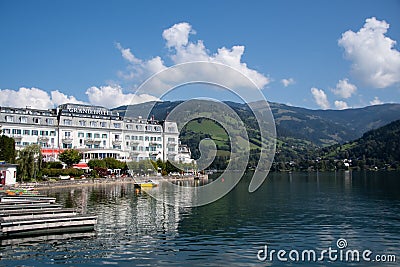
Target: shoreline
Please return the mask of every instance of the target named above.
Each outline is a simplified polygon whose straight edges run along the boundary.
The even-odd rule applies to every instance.
[[[140,182],[132,178],[126,178],[110,179],[106,178],[107,179],[87,179],[81,180],[83,179],[61,181],[51,182],[24,183],[14,186],[15,189],[23,189],[32,188],[35,190],[44,190],[56,188],[63,188],[83,186],[107,185],[122,184],[132,184]],[[160,180],[169,181],[179,181],[194,180],[194,176],[178,177],[169,176],[165,177],[154,176],[145,177],[145,180],[155,180],[162,181]]]

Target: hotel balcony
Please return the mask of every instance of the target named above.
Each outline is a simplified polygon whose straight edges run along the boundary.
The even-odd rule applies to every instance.
[[[173,146],[177,145],[177,142],[173,141],[168,141],[167,144],[167,146]]]
[[[159,144],[159,142],[155,141],[151,141],[150,140],[149,145],[154,145],[155,146]]]
[[[38,138],[38,142],[48,142],[49,141],[49,137],[45,136],[39,136]]]
[[[119,146],[122,144],[122,140],[116,139],[114,140],[112,140],[112,145]]]
[[[84,141],[86,146],[86,144],[90,144],[88,145],[92,144],[96,144],[97,145],[101,143],[101,140],[99,140],[91,138],[86,138]]]
[[[20,134],[12,134],[11,137],[16,141],[21,141],[22,139],[22,135]]]
[[[73,141],[73,139],[69,137],[66,137],[62,139],[62,143],[65,144],[71,144]]]
[[[139,143],[139,141],[130,141],[130,145],[132,146],[140,144]]]

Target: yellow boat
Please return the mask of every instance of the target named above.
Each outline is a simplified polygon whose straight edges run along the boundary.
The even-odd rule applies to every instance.
[[[144,188],[154,187],[158,186],[158,182],[152,181],[153,180],[148,180],[148,181],[140,183],[139,184],[141,188],[146,187]]]

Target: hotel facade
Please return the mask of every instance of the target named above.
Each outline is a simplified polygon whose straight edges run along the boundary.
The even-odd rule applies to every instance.
[[[188,147],[180,144],[178,128],[176,122],[149,120],[141,117],[135,118],[127,118],[116,112],[103,107],[75,104],[63,104],[54,109],[44,110],[25,108],[0,107],[0,126],[1,134],[14,138],[17,150],[31,144],[38,144],[42,149],[42,153],[46,161],[56,161],[60,152],[66,149],[78,149],[83,155],[82,162],[87,162],[92,159],[101,159],[110,157],[124,161],[156,160],[160,159],[164,161],[168,160],[185,163],[192,163],[191,154]]]

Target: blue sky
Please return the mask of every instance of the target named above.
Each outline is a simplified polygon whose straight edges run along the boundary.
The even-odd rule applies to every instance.
[[[122,104],[133,97],[132,90],[154,71],[178,63],[198,59],[194,51],[203,48],[200,52],[213,60],[221,59],[223,63],[230,62],[225,55],[240,61],[237,66],[245,71],[252,71],[267,100],[309,108],[337,109],[400,101],[400,1],[168,1],[4,1],[0,1],[0,105],[50,107],[65,101],[82,102],[107,106]],[[183,29],[183,33],[176,38],[162,34],[169,29]],[[183,97],[189,98],[196,95],[197,90],[188,87]],[[142,97],[133,98],[134,103],[153,99],[149,94]],[[224,47],[226,54],[217,51]],[[183,44],[175,42],[183,39]]]

